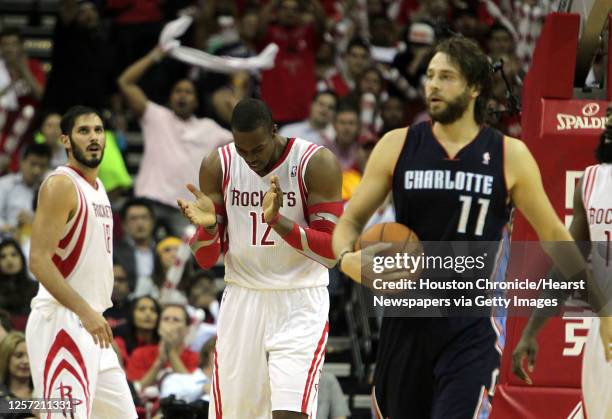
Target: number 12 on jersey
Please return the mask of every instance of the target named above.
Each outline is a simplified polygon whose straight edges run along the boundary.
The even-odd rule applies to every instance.
[[[466,234],[467,225],[472,205],[472,197],[467,195],[460,195],[459,199],[462,203],[462,207],[457,230],[458,233]],[[482,236],[490,201],[489,199],[479,198],[477,202],[480,207],[474,234],[477,236]]]
[[[271,246],[276,243],[268,238],[271,231],[272,227],[265,222],[264,212],[259,213],[261,217],[258,217],[258,212],[250,211],[249,214],[251,218],[252,227],[252,231],[251,244],[254,246],[258,245],[265,246]],[[263,229],[263,234],[258,241],[258,233],[262,231]],[[261,228],[258,228],[259,218],[261,219]]]
[[[106,250],[110,255],[111,253],[111,227],[109,224],[104,223],[103,225],[105,238],[105,244]]]

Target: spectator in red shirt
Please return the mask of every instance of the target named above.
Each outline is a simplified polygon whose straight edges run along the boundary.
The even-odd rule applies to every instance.
[[[160,307],[157,301],[153,298],[149,296],[142,296],[132,301],[126,322],[113,330],[114,340],[118,350],[122,364],[127,362],[132,353],[137,349],[149,345],[157,345],[159,342],[159,337],[158,330],[160,318]]]
[[[160,375],[165,372],[185,373],[192,372],[199,366],[199,354],[184,347],[184,342],[188,329],[190,319],[185,307],[180,305],[167,305],[162,310],[159,326],[160,344],[147,345],[134,350],[128,361],[127,368],[127,378],[131,381],[138,381],[140,388],[145,388],[155,383]]]
[[[356,87],[356,82],[371,64],[371,56],[369,47],[366,42],[359,38],[355,38],[349,42],[346,53],[344,57],[345,65],[341,67],[341,70],[332,75],[327,82],[329,88],[334,91],[340,98],[348,95],[350,91]]]
[[[257,37],[259,49],[263,49],[268,43],[276,43],[280,48],[273,68],[262,72],[261,91],[261,97],[271,108],[274,120],[282,124],[302,120],[308,117],[310,101],[316,90],[316,73],[315,69],[316,53],[325,29],[326,18],[325,13],[318,0],[313,0],[307,3],[294,0],[270,0],[260,14]],[[301,20],[305,4],[310,4],[314,19],[312,23],[303,24]],[[270,24],[273,10],[278,10],[276,22]]]
[[[42,65],[38,60],[29,58],[24,49],[23,43],[19,29],[7,27],[0,32],[0,118],[3,122],[0,127],[0,174],[6,170],[17,171],[19,164],[19,152],[28,130],[34,111],[43,95],[46,79]]]

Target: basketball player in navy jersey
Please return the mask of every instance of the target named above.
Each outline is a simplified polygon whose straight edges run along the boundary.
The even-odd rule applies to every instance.
[[[557,216],[545,193],[537,164],[524,144],[482,124],[485,110],[484,100],[492,83],[489,60],[473,41],[460,37],[453,37],[440,42],[428,66],[425,85],[427,108],[432,121],[389,132],[378,143],[372,153],[361,182],[334,231],[333,246],[343,272],[356,281],[361,282],[361,252],[353,252],[353,246],[367,221],[389,193],[393,193],[397,221],[412,229],[422,241],[499,241],[514,204],[526,217],[542,241],[571,241],[571,237]],[[385,317],[382,322],[373,391],[373,401],[377,415],[382,418],[432,418],[441,419],[482,417],[490,407],[488,395],[492,393],[500,355],[495,348],[496,336],[490,318],[411,318]],[[573,265],[564,273],[568,278],[585,272],[585,262],[577,248],[573,246],[565,256]],[[444,181],[437,182],[441,176],[464,181],[450,185]],[[558,261],[560,255],[552,254],[553,260]]]
[[[205,158],[200,169],[200,190],[188,185],[196,199],[190,202],[178,200],[179,207],[198,229],[191,242],[195,257],[201,267],[209,269],[217,260],[222,248],[225,252],[225,288],[220,309],[209,415],[213,418],[259,418],[292,419],[315,417],[319,376],[323,364],[328,328],[328,268],[337,263],[331,247],[331,234],[342,211],[340,167],[334,155],[323,147],[298,138],[286,138],[278,135],[269,108],[260,100],[244,99],[234,107],[231,124],[234,141]]]

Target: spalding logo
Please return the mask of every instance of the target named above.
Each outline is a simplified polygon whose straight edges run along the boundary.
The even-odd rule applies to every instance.
[[[600,117],[596,116],[600,110],[600,104],[591,101],[582,107],[582,115],[558,114],[556,116],[558,123],[556,127],[557,131],[562,131],[574,129],[604,129],[606,122],[606,117],[602,116]]]

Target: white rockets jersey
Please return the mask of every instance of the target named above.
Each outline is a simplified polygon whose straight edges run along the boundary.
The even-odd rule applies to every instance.
[[[265,223],[262,206],[263,198],[270,186],[270,178],[275,175],[279,177],[279,183],[284,195],[284,206],[280,208],[280,214],[304,227],[308,227],[307,214],[307,200],[308,192],[304,181],[307,164],[312,156],[322,147],[298,138],[288,140],[287,146],[274,168],[264,178],[257,175],[237,153],[233,142],[218,149],[223,171],[223,192],[227,219],[226,223],[229,247],[225,254],[225,281],[244,287],[258,289],[293,289],[328,285],[328,269],[321,264],[301,254],[287,243],[269,226]]]
[[[64,232],[53,257],[53,262],[69,285],[76,290],[95,311],[102,312],[112,306],[111,297],[113,286],[112,237],[113,225],[112,210],[104,186],[100,180],[96,178],[96,189],[76,171],[68,166],[60,166],[47,177],[61,175],[69,177],[75,186],[77,197],[77,207],[73,216],[64,227]],[[32,302],[32,308],[41,308],[50,304],[59,304],[55,299],[41,284],[38,293]]]
[[[589,226],[590,236],[592,244],[591,259],[594,275],[604,288],[606,295],[612,295],[612,164],[600,164],[586,168],[583,178],[582,190],[583,202]]]

